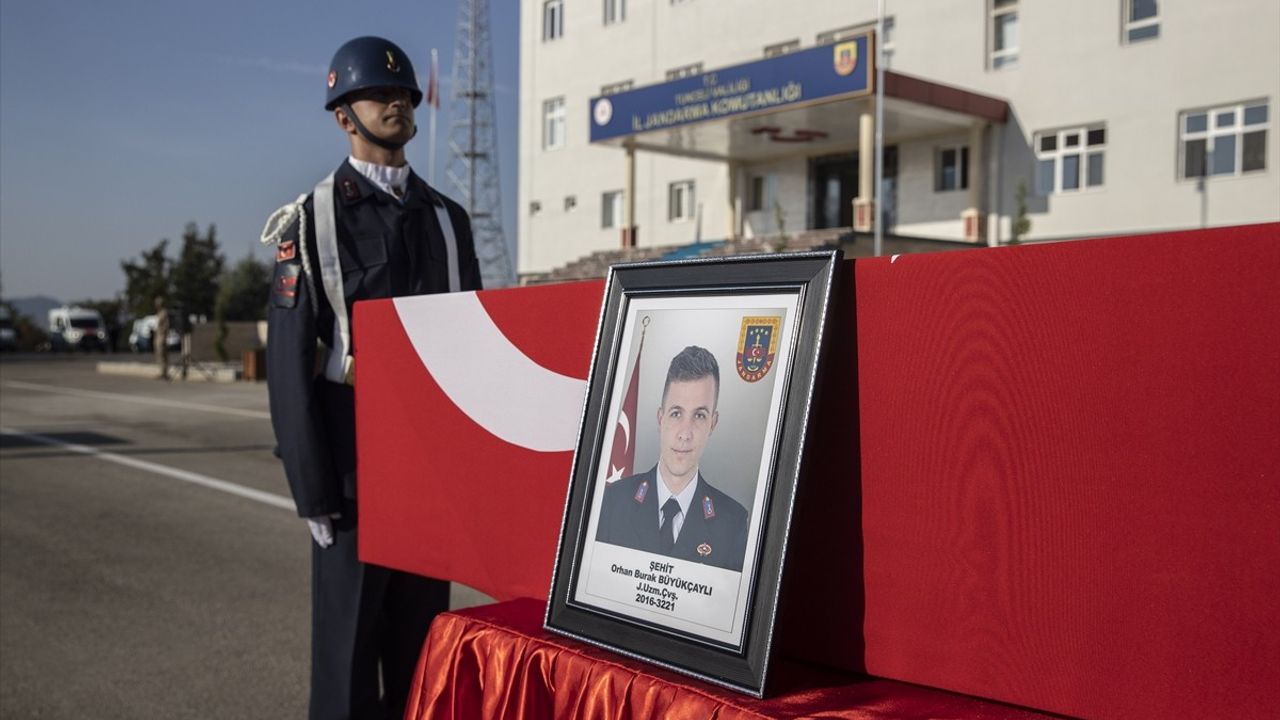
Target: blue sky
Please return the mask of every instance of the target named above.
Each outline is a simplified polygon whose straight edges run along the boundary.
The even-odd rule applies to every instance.
[[[457,0],[358,2],[221,2],[161,1],[3,0],[0,4],[0,281],[4,298],[43,294],[66,300],[111,297],[124,288],[120,262],[168,237],[172,256],[186,222],[216,223],[223,251],[232,262],[250,252],[270,211],[308,190],[347,155],[348,145],[323,106],[327,65],[336,47],[351,37],[373,33],[394,40],[411,56],[425,89],[431,47],[439,48],[444,97],[438,118],[437,185],[449,192],[443,173],[451,98],[449,81],[457,16]],[[490,8],[504,225],[509,245],[514,243],[517,157],[518,2],[498,0]],[[428,157],[426,104],[419,113],[420,135],[408,146],[409,162],[426,178]]]

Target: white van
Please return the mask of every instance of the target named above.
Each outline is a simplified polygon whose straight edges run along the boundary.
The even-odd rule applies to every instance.
[[[50,310],[48,316],[51,349],[55,351],[70,350],[92,350],[107,351],[107,335],[104,321],[100,313],[96,310],[73,306],[65,306]]]

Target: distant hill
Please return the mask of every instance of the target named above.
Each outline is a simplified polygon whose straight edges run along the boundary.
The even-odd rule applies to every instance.
[[[48,310],[64,305],[62,301],[46,296],[30,296],[26,297],[6,299],[15,309],[19,314],[28,316],[37,326],[46,327],[48,319]]]

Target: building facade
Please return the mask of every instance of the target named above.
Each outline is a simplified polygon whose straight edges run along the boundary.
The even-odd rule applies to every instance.
[[[1232,0],[1220,3],[1148,0],[1085,0],[1063,3],[994,0],[885,3],[883,136],[886,155],[877,214],[870,190],[875,101],[870,91],[667,126],[591,143],[600,100],[700,78],[708,87],[736,71],[769,77],[770,59],[840,44],[875,30],[877,2],[802,0],[525,0],[521,8],[521,93],[518,249],[520,273],[545,272],[584,255],[625,245],[672,246],[855,225],[868,230],[877,219],[894,235],[985,244],[1007,242],[1019,214],[1030,220],[1029,241],[1280,220],[1280,107],[1280,4],[1270,0]],[[879,52],[858,60],[869,65]]]

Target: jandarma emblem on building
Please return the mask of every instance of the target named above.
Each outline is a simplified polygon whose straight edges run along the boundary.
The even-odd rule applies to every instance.
[[[846,76],[852,74],[857,65],[857,43],[853,41],[837,43],[834,47],[834,57],[833,62],[836,73],[841,76]]]
[[[595,105],[593,111],[595,122],[599,125],[607,125],[612,118],[613,110],[611,101],[607,98],[600,98]]]
[[[747,382],[756,382],[764,378],[772,366],[776,352],[776,343],[782,320],[780,316],[766,317],[748,316],[743,318],[740,333],[736,356],[736,368],[741,378]]]

